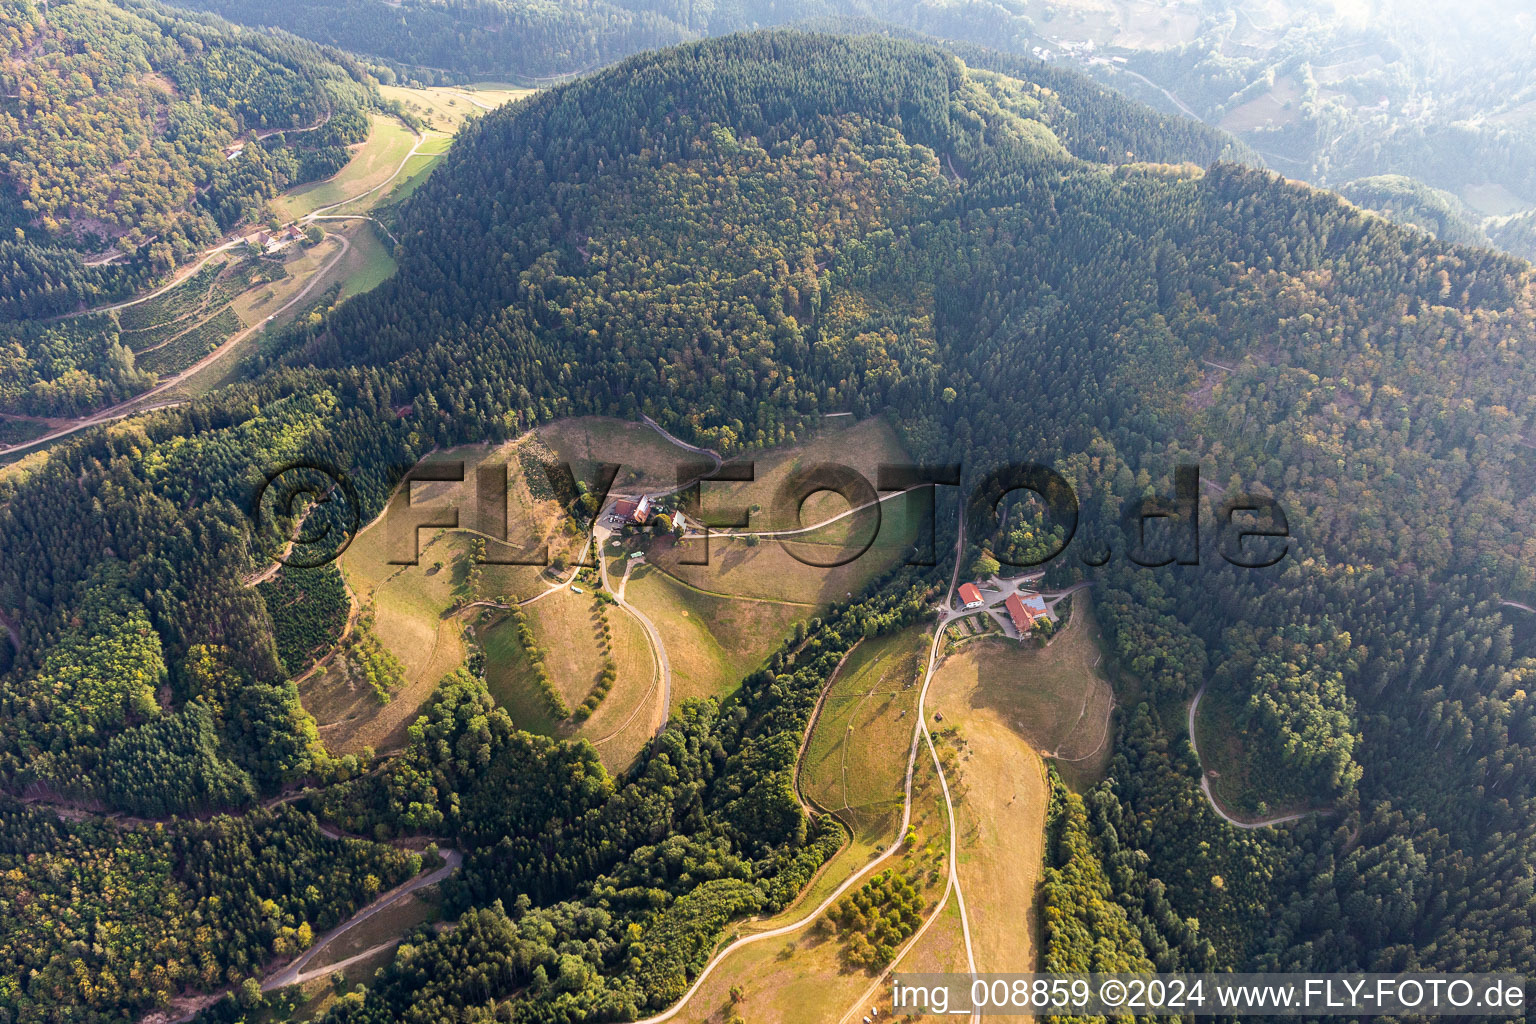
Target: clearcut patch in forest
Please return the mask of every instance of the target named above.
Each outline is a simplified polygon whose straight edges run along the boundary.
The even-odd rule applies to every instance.
[[[1242,821],[1288,815],[1313,809],[1315,804],[1303,796],[1286,794],[1294,781],[1292,774],[1286,771],[1284,752],[1269,744],[1258,730],[1244,728],[1239,724],[1243,718],[1239,695],[1208,687],[1200,698],[1194,719],[1194,740],[1212,796],[1221,809]]]

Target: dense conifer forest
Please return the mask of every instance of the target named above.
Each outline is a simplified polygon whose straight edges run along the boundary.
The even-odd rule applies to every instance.
[[[275,554],[250,528],[246,508],[265,468],[302,457],[347,467],[370,519],[408,466],[430,449],[511,436],[567,414],[647,415],[686,440],[734,455],[806,436],[827,412],[886,415],[920,459],[964,464],[967,484],[1002,463],[1052,464],[1077,490],[1082,524],[1050,580],[1092,578],[1114,659],[1140,680],[1106,780],[1081,797],[1054,790],[1043,900],[1058,913],[1041,964],[1068,967],[1531,970],[1535,725],[1527,694],[1533,666],[1499,602],[1536,594],[1531,267],[1505,255],[1430,238],[1238,161],[1223,136],[1102,95],[1096,86],[890,39],[775,32],[726,37],[640,57],[474,122],[397,218],[399,273],[376,290],[289,330],[268,373],[195,402],[63,444],[39,465],[0,481],[0,610],[20,625],[20,655],[0,681],[0,784],[18,796],[30,787],[142,816],[236,810],[307,778],[322,784],[296,808],[166,826],[141,841],[282,826],[315,845],[315,821],[374,838],[440,835],[465,856],[446,894],[457,928],[417,933],[369,991],[337,1002],[326,1021],[602,1021],[642,1016],[677,999],[733,917],[785,907],[844,838],[831,818],[807,819],[792,789],[796,748],[822,685],[852,643],[917,622],[948,583],[947,571],[900,567],[833,608],[774,653],[729,703],[687,702],[627,773],[610,775],[592,748],[525,734],[468,670],[444,679],[398,755],[373,772],[327,754],[287,679],[331,619],[278,613],[243,579]],[[1290,524],[1290,555],[1269,569],[1230,566],[1205,528],[1199,564],[1135,564],[1121,522],[1148,495],[1172,495],[1179,465],[1199,464],[1206,528],[1241,494],[1273,495]],[[1184,703],[1206,682],[1234,695],[1263,764],[1313,813],[1286,831],[1237,831],[1211,812],[1184,729]],[[47,1014],[80,998],[51,981],[73,958],[72,937],[11,923],[0,948],[27,947],[26,967],[0,975],[6,1000]],[[237,937],[198,983],[209,989],[247,975],[288,928],[242,907],[207,907],[207,926]],[[355,903],[355,873],[392,851],[360,840],[317,906],[279,911],[317,926]],[[135,869],[196,892],[207,872],[185,859]],[[53,820],[18,810],[0,842],[21,851]],[[64,871],[99,857],[90,837],[47,842]],[[125,1019],[163,988],[95,1001],[102,1019]],[[87,984],[109,993],[119,974],[90,960]],[[149,912],[116,903],[101,913],[130,926]],[[129,793],[111,784],[117,764],[146,778]],[[133,956],[109,938],[99,958]]]

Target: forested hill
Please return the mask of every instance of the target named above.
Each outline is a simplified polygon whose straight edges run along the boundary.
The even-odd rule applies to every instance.
[[[1531,593],[1536,358],[1530,269],[1503,254],[1436,241],[1358,210],[1334,196],[1239,166],[1181,164],[1202,139],[1146,132],[1135,116],[1069,108],[1060,92],[907,43],[782,32],[724,38],[636,59],[478,123],[402,216],[402,274],[338,314],[292,361],[342,367],[372,358],[449,419],[434,443],[573,412],[648,413],[682,436],[732,452],[797,436],[824,411],[892,412],[916,452],[977,467],[1030,458],[1062,466],[1084,500],[1085,534],[1117,555],[1097,576],[1119,654],[1145,681],[1147,697],[1094,813],[1106,844],[1160,962],[1360,967],[1387,962],[1387,943],[1411,943],[1403,959],[1451,969],[1482,949],[1490,962],[1530,964],[1532,905],[1519,880],[1535,877],[1536,790],[1524,766],[1536,752],[1526,675],[1497,598]],[[1177,462],[1201,463],[1209,515],[1227,491],[1275,494],[1295,536],[1289,559],[1270,571],[1241,571],[1219,562],[1155,571],[1128,565],[1117,537],[1119,510],[1151,491],[1170,495]],[[1276,802],[1329,809],[1281,836],[1220,826],[1205,806],[1183,736],[1183,703],[1207,680],[1234,696],[1256,770]],[[1000,551],[1031,546],[1028,528],[977,541]],[[1456,899],[1430,898],[1454,877],[1468,885]],[[1070,555],[1057,572],[1084,572]]]
[[[1048,935],[1041,962],[1076,971],[1129,961],[1173,968],[1536,970],[1536,722],[1531,675],[1498,602],[1535,591],[1536,298],[1527,264],[1390,225],[1331,196],[1214,157],[1210,133],[1161,125],[1151,114],[905,42],[780,32],[727,37],[635,59],[474,122],[400,215],[400,273],[377,289],[291,328],[265,377],[117,429],[92,432],[0,485],[0,608],[22,633],[15,666],[0,678],[0,788],[36,787],[144,814],[244,807],[302,778],[323,788],[305,808],[354,833],[445,835],[465,859],[448,897],[457,928],[417,932],[367,993],[336,1001],[329,1024],[490,1018],[540,1024],[639,1018],[676,1000],[733,918],[789,904],[841,838],[829,820],[807,821],[793,791],[795,753],[822,685],[855,641],[917,622],[949,576],[905,569],[825,613],[748,679],[728,706],[689,701],[627,774],[610,778],[591,749],[526,735],[468,671],[445,679],[401,755],[371,774],[326,754],[285,676],[268,611],[242,577],[271,559],[274,539],[252,537],[246,506],[265,469],[301,458],[346,466],[371,519],[404,468],[433,448],[514,436],[531,424],[574,413],[648,414],[677,435],[733,453],[803,437],[828,412],[889,416],[916,455],[981,471],[1024,459],[1056,465],[1082,501],[1081,539],[1051,570],[1064,583],[1110,545],[1093,596],[1118,663],[1135,678],[1109,779],[1066,810],[1079,867],[1051,889],[1052,907],[1084,924]],[[1174,467],[1199,462],[1209,505],[1238,492],[1273,493],[1291,521],[1291,555],[1270,571],[1227,567],[1208,541],[1202,564],[1141,569],[1127,560],[1120,512],[1150,493],[1173,494]],[[0,946],[0,977],[32,978],[14,998],[34,1017],[80,1002],[114,1021],[156,998],[149,984],[106,996],[142,910],[103,906],[97,945],[39,931]],[[1286,830],[1236,831],[1213,816],[1183,731],[1186,702],[1203,683],[1232,699],[1263,792],[1315,813]],[[968,558],[1038,549],[1047,525],[1023,516],[1003,534],[969,537]],[[231,910],[207,903],[209,930],[248,935]],[[1109,899],[1128,926],[1094,941]],[[276,946],[241,944],[245,966]],[[176,980],[213,986],[182,962]]]
[[[120,295],[164,272],[260,209],[264,202],[293,184],[329,175],[346,163],[346,146],[366,137],[366,109],[379,100],[370,79],[348,57],[294,37],[258,32],[145,0],[56,0],[43,6],[33,0],[0,0],[0,295],[0,320],[47,316]]]
[[[307,38],[384,60],[408,78],[426,82],[509,78],[526,83],[584,72],[637,53],[701,37],[836,17],[878,18],[912,31],[1021,50],[1027,48],[1029,20],[982,0],[741,0],[719,3],[685,0],[595,0],[579,4],[555,4],[537,0],[457,0],[451,4],[422,0],[312,0],[303,4],[280,0],[174,0],[184,6],[213,12],[243,24],[277,26]]]

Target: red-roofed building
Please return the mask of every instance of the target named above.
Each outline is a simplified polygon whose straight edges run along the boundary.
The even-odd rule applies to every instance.
[[[1022,635],[1030,632],[1037,621],[1048,616],[1048,609],[1043,598],[1039,594],[1022,595],[1015,593],[1006,598],[1005,607],[1017,631]]]
[[[623,520],[640,524],[644,524],[648,519],[650,512],[650,504],[648,496],[643,496],[637,501],[622,499],[617,500],[611,508],[610,514]]]
[[[984,601],[978,587],[973,583],[967,582],[959,587],[958,594],[964,609],[972,609],[982,607]]]

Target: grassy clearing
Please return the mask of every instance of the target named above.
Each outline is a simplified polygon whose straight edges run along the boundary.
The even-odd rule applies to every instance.
[[[297,219],[320,208],[341,202],[382,184],[393,175],[415,143],[414,135],[395,117],[373,114],[368,140],[353,148],[353,155],[346,166],[331,178],[300,187],[274,200],[271,205],[280,218],[286,221]]]
[[[371,290],[393,275],[397,269],[397,265],[371,225],[362,222],[348,233],[351,248],[332,274],[342,282],[339,298],[343,300]]]
[[[709,484],[703,501],[705,509],[757,505],[763,512],[754,515],[751,530],[771,530],[793,528],[798,524],[786,518],[775,519],[772,514],[776,494],[792,473],[822,464],[831,464],[856,470],[875,486],[879,465],[908,462],[909,457],[888,421],[878,418],[854,422],[844,417],[829,422],[813,438],[795,446],[745,457],[755,463],[753,482]],[[814,521],[811,506],[806,509],[805,520]],[[829,496],[828,501],[837,502],[837,498]],[[837,510],[848,507],[843,503]]]
[[[465,652],[460,619],[447,613],[457,597],[457,557],[469,544],[463,535],[440,533],[423,538],[420,563],[413,566],[390,566],[387,530],[379,522],[359,534],[338,563],[349,587],[361,605],[373,609],[378,639],[404,664],[406,682],[381,706],[366,688],[345,677],[333,664],[300,683],[301,700],[320,725],[321,736],[331,750],[344,753],[370,746],[377,750],[390,749],[403,743],[405,730],[441,678],[463,663]]]
[[[924,523],[917,495],[899,495],[880,503],[879,508],[859,511],[814,530],[789,537],[710,537],[707,566],[689,565],[684,560],[705,558],[703,542],[692,539],[675,546],[653,544],[647,557],[670,574],[699,589],[715,593],[818,605],[845,598],[909,553]],[[906,461],[907,457],[887,421],[869,420],[848,426],[830,428],[805,444],[757,457],[754,482],[707,484],[700,495],[706,515],[733,508],[751,510],[749,532],[799,529],[850,511],[850,501],[829,491],[816,494],[794,515],[793,510],[779,509],[778,493],[795,472],[826,463],[857,470],[874,488],[880,465]]]
[[[904,775],[909,754],[919,682],[928,643],[928,633],[919,627],[862,643],[850,655],[827,692],[801,766],[800,786],[804,796],[851,824],[857,838],[870,842],[889,841],[900,821]]]
[[[400,743],[403,732],[442,677],[465,661],[464,618],[449,611],[456,603],[480,597],[529,596],[545,588],[538,568],[485,566],[479,594],[468,594],[466,576],[470,533],[429,528],[418,531],[416,565],[396,566],[387,522],[381,519],[361,531],[340,561],[342,572],[360,605],[373,608],[378,639],[405,665],[407,681],[388,704],[379,705],[372,694],[332,668],[317,673],[299,684],[305,706],[320,724],[322,737],[333,750],[348,752],[366,745],[382,750]],[[462,461],[465,465],[465,483],[433,482],[412,484],[413,507],[459,506],[463,525],[473,525],[475,473],[486,461],[508,463],[510,539],[536,546],[536,539],[558,519],[558,510],[534,498],[523,483],[514,443],[496,448],[482,444],[434,454],[433,461]],[[524,729],[554,733],[556,726],[537,705],[524,702],[519,684],[528,667],[511,633],[491,627],[484,631],[489,684]],[[550,621],[547,651],[579,650],[569,623]],[[556,675],[557,680],[586,684],[575,704],[585,697],[595,671]],[[632,658],[633,640],[613,615],[617,647]],[[561,598],[580,601],[574,594],[549,597],[551,616],[561,610]],[[586,632],[587,647],[595,653],[590,627]]]
[[[1307,797],[1295,795],[1292,775],[1287,771],[1285,754],[1278,744],[1240,726],[1245,698],[1229,691],[1207,689],[1200,702],[1194,722],[1196,746],[1214,798],[1224,811],[1240,818],[1257,818],[1307,811],[1315,805]]]
[[[698,462],[702,457],[678,448],[645,424],[605,417],[581,417],[556,421],[540,427],[537,432],[539,439],[561,461],[569,461],[578,480],[592,481],[599,462],[619,463],[621,468],[612,485],[614,493],[666,493],[677,489],[677,466]]]
[[[310,961],[306,971],[321,969],[402,937],[408,931],[424,923],[437,920],[440,916],[440,906],[435,885],[406,894],[364,922],[346,932],[330,943]]]
[[[1486,216],[1505,216],[1523,211],[1531,208],[1531,204],[1501,184],[1491,183],[1464,186],[1461,192],[1461,198],[1476,211]]]
[[[1041,760],[993,709],[972,707],[966,693],[956,692],[965,682],[957,673],[941,675],[930,691],[929,707],[944,716],[944,728],[935,736],[950,780],[959,836],[960,877],[966,898],[978,971],[1033,971],[1039,924],[1034,904],[1043,861],[1045,814],[1050,794]]]
[[[1033,968],[1036,946],[1035,892],[1042,863],[1045,813],[1050,793],[1039,753],[1059,754],[1058,766],[1080,786],[1100,778],[1110,753],[1109,735],[1112,691],[1108,678],[1099,671],[1098,632],[1089,603],[1079,593],[1070,623],[1049,647],[1041,649],[1002,639],[977,639],[947,657],[936,674],[927,705],[954,795],[960,846],[960,876],[966,892],[978,971],[1025,971]]]
[[[24,442],[43,435],[50,429],[45,421],[17,417],[0,416],[0,447]]]
[[[969,970],[964,945],[964,937],[959,909],[959,902],[952,897],[941,911],[937,920],[899,964],[899,970],[904,973],[963,973]],[[881,1010],[882,1017],[893,1012],[887,992],[882,991],[876,1004]]]
[[[1278,127],[1294,123],[1300,118],[1303,93],[1300,83],[1293,76],[1285,75],[1277,78],[1269,91],[1229,111],[1220,121],[1220,127],[1230,132],[1239,132]]]
[[[726,959],[682,1010],[679,1020],[722,1024],[733,1011],[754,1024],[803,1024],[810,1021],[837,1022],[870,985],[877,973],[847,967],[842,960],[842,941],[818,923],[796,932],[748,946]],[[923,757],[914,776],[913,822],[916,842],[886,865],[913,878],[923,896],[925,913],[932,913],[945,889],[945,858],[948,841],[947,820],[931,761]],[[847,849],[828,864],[818,881],[827,893],[869,862],[873,851],[856,854]],[[743,932],[767,929],[801,919],[814,904],[808,898],[775,919],[746,923],[728,931],[726,942]],[[740,1001],[732,1002],[732,988],[740,990]],[[880,992],[881,1007],[887,1006],[885,992]]]
[[[615,606],[609,606],[608,614],[612,635],[612,655],[619,675],[605,699],[586,722],[555,721],[537,690],[531,663],[516,636],[516,624],[508,613],[489,613],[481,641],[486,655],[487,688],[521,729],[567,739],[584,738],[594,741],[606,766],[617,772],[628,765],[651,735],[651,717],[644,709],[657,699],[657,675],[655,662],[642,628],[634,618]],[[546,659],[546,666],[571,708],[584,701],[601,666],[590,614],[595,602],[563,591],[526,607],[526,612]]]
[[[1231,813],[1256,813],[1262,799],[1252,784],[1242,733],[1236,727],[1239,709],[1236,694],[1207,690],[1200,702],[1195,719],[1195,740],[1199,751],[1202,767],[1208,776],[1212,792],[1219,804]]]
[[[610,771],[627,767],[652,735],[652,715],[646,711],[660,701],[660,691],[658,666],[643,628],[633,615],[617,607],[609,606],[608,617],[612,632],[612,656],[617,668],[617,680],[597,711],[581,725],[578,734],[593,741]]]
[[[272,281],[258,284],[235,298],[232,305],[236,313],[247,323],[260,323],[273,316],[311,281],[314,275],[330,261],[341,247],[340,241],[333,236],[312,247],[289,246],[281,260],[283,275]],[[297,313],[298,303],[283,315],[285,320]],[[309,294],[318,298],[320,289],[318,288]]]
[[[1082,591],[1074,596],[1070,620],[1049,646],[1041,648],[1004,638],[973,640],[946,662],[945,672],[971,680],[972,704],[993,710],[1037,751],[1058,761],[1058,767],[1069,780],[1097,781],[1111,753],[1110,719],[1114,691],[1102,661],[1099,630],[1089,601]]]
[[[419,118],[432,128],[451,133],[455,132],[467,121],[480,116],[499,105],[531,95],[534,90],[493,83],[460,87],[434,87],[417,89],[398,86],[381,86],[380,91],[388,99],[400,102],[408,112]]]
[[[705,558],[703,541],[695,539],[652,544],[647,559],[689,585],[713,593],[818,606],[844,599],[864,587],[869,581],[909,555],[923,523],[918,495],[908,494],[882,502],[878,532],[863,554],[858,553],[869,541],[873,525],[868,513],[860,513],[812,532],[782,541],[778,538],[710,537],[706,565],[687,565],[684,560]],[[849,525],[856,518],[865,526]]]
[[[481,641],[486,657],[486,678],[488,690],[501,706],[505,708],[518,728],[543,735],[554,735],[560,725],[551,715],[533,683],[533,668],[516,635],[516,626],[510,616],[502,616],[483,632]]]
[[[257,1022],[292,1022],[296,1024],[317,1020],[336,1002],[340,995],[350,991],[357,986],[371,984],[376,972],[392,960],[395,950],[391,947],[378,951],[375,955],[354,963],[343,970],[343,984],[335,987],[328,975],[313,979],[300,987],[300,1000],[290,1012],[263,1011],[250,1019]]]
[[[549,674],[569,707],[575,708],[585,699],[600,675],[603,665],[597,639],[601,619],[598,604],[593,594],[584,589],[582,595],[563,589],[524,608],[540,648],[544,651]],[[614,621],[621,616],[613,614]]]
[[[424,183],[441,159],[440,155],[428,155],[419,153],[409,159],[387,195],[388,202],[392,204],[402,202]]]
[[[795,621],[808,617],[815,609],[801,606],[720,597],[695,591],[650,566],[641,566],[632,573],[625,597],[651,619],[658,629],[668,654],[673,675],[672,698],[674,708],[687,697],[723,697],[734,691],[745,676],[756,670],[790,632]]]

